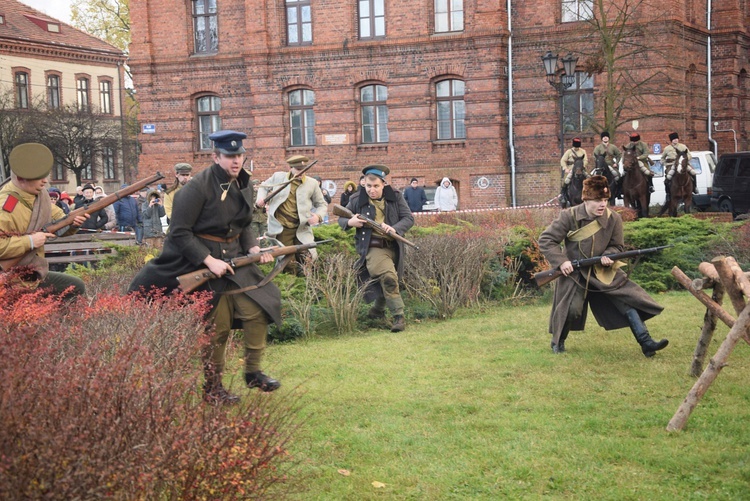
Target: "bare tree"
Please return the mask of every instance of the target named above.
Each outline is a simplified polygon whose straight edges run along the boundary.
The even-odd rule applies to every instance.
[[[593,0],[592,16],[587,20],[588,28],[575,46],[566,49],[582,54],[584,71],[590,75],[601,75],[604,80],[596,85],[600,89],[596,102],[596,113],[590,127],[597,131],[606,130],[613,132],[620,126],[632,120],[656,116],[648,111],[663,97],[676,95],[677,90],[669,86],[670,80],[665,71],[652,69],[666,63],[666,55],[652,44],[647,44],[644,39],[651,31],[665,28],[660,19],[649,18],[647,23],[644,19],[649,14],[661,11],[656,8],[654,0]]]
[[[15,100],[14,90],[5,88],[0,93],[0,156],[0,182],[4,182],[10,176],[9,158],[10,152],[16,145],[21,143],[30,112],[30,110],[20,110],[16,107]]]
[[[99,114],[90,109],[79,109],[74,105],[69,105],[59,109],[39,111],[30,114],[27,130],[36,140],[48,146],[52,152],[56,161],[75,174],[76,184],[81,185],[82,175],[90,166],[93,170],[97,160],[105,147],[120,148],[121,144],[121,127],[118,119],[110,118]]]

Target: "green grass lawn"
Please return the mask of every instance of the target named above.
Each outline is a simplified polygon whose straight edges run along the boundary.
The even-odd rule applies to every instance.
[[[671,345],[651,359],[646,359],[628,329],[604,332],[590,316],[586,332],[572,332],[566,343],[569,352],[558,356],[551,353],[547,326],[550,304],[490,307],[443,322],[410,323],[403,334],[374,329],[351,337],[314,339],[305,343],[272,346],[268,351],[267,371],[283,380],[282,394],[302,395],[302,426],[290,447],[298,465],[292,475],[302,483],[294,499],[539,499],[750,499],[750,346],[741,341],[724,369],[692,415],[684,432],[671,434],[664,429],[695,381],[687,375],[706,309],[687,293],[672,293],[655,298],[666,307],[664,313],[647,323],[654,338],[668,337]],[[709,353],[713,354],[729,329],[720,325]]]

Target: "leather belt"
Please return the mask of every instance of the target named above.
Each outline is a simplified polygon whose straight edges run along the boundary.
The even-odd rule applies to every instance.
[[[369,248],[390,248],[392,241],[384,239],[380,237],[372,236],[369,244]]]
[[[222,243],[230,243],[239,238],[240,234],[239,233],[229,238],[220,237],[212,235],[206,234],[196,234],[197,237],[205,239],[210,241]]]

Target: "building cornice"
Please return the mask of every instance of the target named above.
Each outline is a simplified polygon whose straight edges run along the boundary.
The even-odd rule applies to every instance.
[[[125,54],[120,52],[109,51],[61,45],[54,45],[0,37],[0,53],[36,58],[64,59],[81,63],[117,66],[125,62],[127,58]]]

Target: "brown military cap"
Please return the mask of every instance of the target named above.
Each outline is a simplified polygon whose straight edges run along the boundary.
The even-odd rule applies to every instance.
[[[309,162],[309,157],[302,155],[295,155],[290,157],[286,161],[290,167],[299,167]]]
[[[53,153],[45,145],[38,143],[27,143],[16,146],[11,152],[9,158],[10,168],[18,177],[31,180],[42,179],[49,175],[54,163]]]

